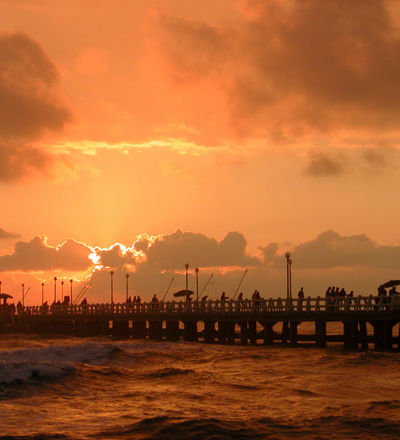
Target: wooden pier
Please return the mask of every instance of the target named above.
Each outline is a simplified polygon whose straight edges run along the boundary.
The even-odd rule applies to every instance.
[[[372,348],[379,350],[400,350],[400,298],[398,294],[389,297],[381,296],[330,298],[321,297],[289,300],[279,298],[255,300],[227,301],[143,303],[65,305],[56,303],[51,306],[34,306],[15,309],[10,305],[0,305],[0,333],[19,332],[52,335],[68,335],[80,337],[105,336],[121,339],[125,338],[175,341],[180,339],[210,343],[266,345],[281,344],[294,347],[306,344],[324,347],[332,343],[340,343],[348,350],[366,350]],[[307,323],[308,332],[300,332],[303,323]],[[336,329],[333,333],[326,330],[333,323]]]

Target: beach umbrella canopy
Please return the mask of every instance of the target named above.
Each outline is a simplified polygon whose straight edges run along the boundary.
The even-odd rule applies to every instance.
[[[179,291],[173,294],[174,297],[184,297],[192,295],[194,292],[190,290],[184,290],[186,289]]]
[[[400,280],[391,280],[381,285],[380,287],[384,288],[388,288],[394,286],[400,285]]]
[[[1,293],[0,295],[0,299],[5,299],[12,298],[14,297],[10,295],[5,293]]]

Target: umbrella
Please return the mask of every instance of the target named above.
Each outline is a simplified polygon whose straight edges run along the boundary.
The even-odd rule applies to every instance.
[[[14,298],[10,295],[5,293],[1,293],[0,296],[0,301],[1,299],[3,300],[3,304],[6,304],[7,299],[10,298]]]
[[[394,286],[400,285],[400,280],[391,280],[385,283],[378,287],[384,288],[388,288]]]
[[[184,297],[192,295],[194,292],[190,290],[183,290],[179,291],[173,294],[174,297]]]

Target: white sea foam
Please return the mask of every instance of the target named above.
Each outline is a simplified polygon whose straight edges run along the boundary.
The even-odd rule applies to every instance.
[[[82,363],[89,364],[95,364],[118,348],[115,344],[87,343],[83,343],[74,345],[49,345],[44,347],[40,347],[0,351],[0,383],[11,383],[17,381],[25,381],[30,379],[39,377],[56,378],[74,370],[78,364]]]

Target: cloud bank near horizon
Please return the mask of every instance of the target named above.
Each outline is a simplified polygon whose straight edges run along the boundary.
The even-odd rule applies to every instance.
[[[249,254],[244,236],[238,232],[229,232],[220,242],[203,234],[178,231],[173,233],[154,236],[142,234],[129,248],[119,243],[107,248],[95,248],[70,239],[57,246],[50,246],[45,236],[38,236],[27,242],[17,242],[12,253],[0,256],[0,273],[19,279],[25,276],[37,276],[41,279],[51,280],[55,273],[61,278],[64,271],[70,274],[87,275],[81,281],[82,285],[89,284],[93,287],[89,293],[94,301],[107,301],[109,297],[110,271],[114,271],[114,277],[120,292],[124,292],[125,274],[130,274],[131,291],[148,299],[152,293],[157,292],[161,295],[172,278],[176,279],[174,287],[184,285],[184,263],[189,262],[191,271],[199,266],[203,285],[204,277],[214,273],[213,287],[215,291],[224,290],[231,291],[240,278],[244,268],[249,268],[251,275],[251,286],[269,286],[268,291],[284,288],[285,253],[287,249],[281,250],[276,242],[260,248],[258,255]],[[355,286],[363,277],[375,283],[387,274],[395,274],[400,258],[400,245],[385,246],[376,244],[365,235],[342,236],[335,231],[325,231],[312,240],[292,246],[293,270],[312,285],[330,284],[340,277]],[[365,287],[365,280],[359,284]]]

